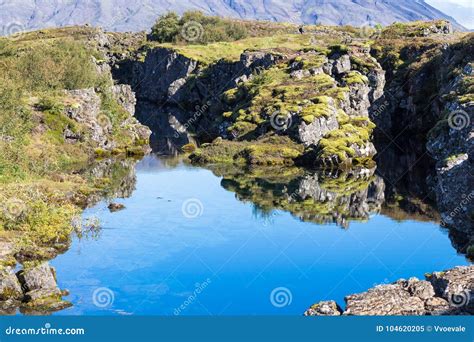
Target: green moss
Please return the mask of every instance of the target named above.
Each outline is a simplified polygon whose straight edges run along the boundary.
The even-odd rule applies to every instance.
[[[433,21],[416,21],[404,23],[395,23],[386,27],[382,31],[382,38],[391,38],[416,37],[421,37],[425,36],[425,30],[430,30],[432,26],[438,29],[445,27],[449,22],[445,20],[437,20]]]
[[[269,136],[253,142],[241,141],[235,141],[219,140],[211,144],[203,146],[190,155],[191,161],[195,163],[214,163],[235,164],[262,165],[292,165],[295,159],[301,155],[303,151],[303,147],[295,143],[285,136]]]
[[[375,126],[368,118],[362,117],[351,117],[347,123],[340,125],[339,129],[331,131],[320,140],[317,147],[320,149],[320,157],[324,160],[333,160],[336,156],[338,163],[346,163],[349,159],[352,164],[352,158],[357,157],[352,146],[356,145],[360,147],[364,146],[369,142],[372,131]],[[371,164],[371,158],[359,158],[355,159],[355,164],[361,164],[366,165]]]
[[[350,71],[347,75],[343,76],[345,77],[343,78],[347,85],[358,84],[368,84],[368,78],[364,75],[357,71]]]
[[[96,157],[101,158],[107,157],[111,155],[111,151],[100,148],[96,148],[94,151]]]
[[[309,124],[313,122],[315,118],[315,116],[313,115],[303,115],[302,117],[302,121],[303,119],[305,123]]]
[[[332,108],[327,104],[323,103],[316,103],[318,104],[313,104],[303,107],[303,108],[300,114],[303,117],[311,115],[315,118],[324,117],[329,117],[333,112]]]
[[[233,134],[237,137],[244,135],[256,129],[257,125],[253,123],[244,121],[239,121],[228,127],[228,132]]]
[[[295,58],[295,61],[300,62],[302,63],[303,69],[305,69],[318,68],[322,66],[327,59],[325,55],[323,54],[307,54],[303,57],[299,56],[299,60]]]
[[[196,145],[192,143],[188,143],[188,144],[183,145],[181,149],[183,152],[187,153],[191,153],[195,151],[197,147],[196,146]]]
[[[365,56],[365,55],[361,56],[351,55],[350,57],[351,65],[353,65],[357,70],[361,72],[366,73],[370,70],[377,67],[377,63],[369,56]]]
[[[243,158],[247,164],[252,165],[293,165],[296,158],[300,156],[302,152],[301,148],[293,147],[286,147],[285,145],[267,144],[252,144],[246,148],[237,155],[237,158]]]

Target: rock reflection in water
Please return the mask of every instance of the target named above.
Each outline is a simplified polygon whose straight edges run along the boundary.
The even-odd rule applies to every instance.
[[[58,288],[56,282],[56,273],[46,262],[37,267],[20,270],[17,274],[24,273],[33,274],[23,280],[15,275],[15,270],[9,267],[0,272],[0,281],[2,289],[2,294],[0,300],[0,315],[13,315],[19,312],[25,315],[48,315],[61,310],[70,306],[69,302],[62,300],[66,293]],[[73,201],[84,208],[91,207],[103,199],[111,200],[115,198],[123,198],[130,197],[135,189],[136,181],[135,165],[138,160],[130,159],[102,159],[93,163],[76,172],[91,179],[98,190],[89,194],[78,191],[70,195]],[[101,223],[95,223],[89,218],[73,220],[72,224],[78,238],[99,238],[98,231]],[[40,260],[51,259],[67,251],[71,241],[45,246],[38,250],[33,251],[40,256]],[[28,260],[27,256],[16,254],[16,260]],[[32,283],[25,285],[29,278]]]
[[[288,211],[301,220],[321,224],[335,223],[342,227],[347,228],[351,220],[367,220],[371,215],[379,212],[384,201],[384,183],[382,179],[374,174],[375,169],[356,169],[345,171],[326,172],[321,170],[311,171],[298,168],[255,168],[243,170],[230,166],[212,166],[212,171],[217,175],[223,177],[221,184],[224,188],[235,193],[237,198],[242,201],[252,201],[255,207],[256,215],[267,217],[271,215],[274,210],[283,210]]]
[[[95,183],[99,185],[103,190],[89,195],[85,201],[85,207],[90,207],[105,199],[107,200],[111,200],[115,198],[126,198],[130,197],[135,189],[137,179],[136,176],[135,166],[138,160],[130,158],[125,159],[107,159],[99,160],[83,171],[83,173],[89,177],[94,179]]]

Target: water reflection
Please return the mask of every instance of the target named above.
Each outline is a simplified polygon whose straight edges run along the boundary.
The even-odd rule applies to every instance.
[[[246,202],[251,201],[254,205],[256,214],[268,218],[274,210],[283,210],[288,211],[303,221],[325,224],[335,223],[344,228],[348,227],[351,220],[363,221],[380,211],[384,200],[384,183],[381,177],[375,175],[375,169],[356,169],[344,171],[311,171],[298,168],[264,168],[242,169],[231,166],[214,167],[210,169],[218,176],[223,177],[221,184],[226,190],[234,192],[238,200]]]
[[[83,175],[93,181],[94,183],[101,191],[89,195],[85,198],[84,207],[90,207],[104,199],[109,200],[116,198],[127,198],[131,196],[136,187],[136,182],[137,180],[135,166],[137,164],[138,160],[132,158],[122,159],[106,159],[98,160],[85,169],[81,171]]]

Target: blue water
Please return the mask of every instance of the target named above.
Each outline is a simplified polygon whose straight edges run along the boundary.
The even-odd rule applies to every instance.
[[[257,216],[251,202],[245,203],[236,199],[235,194],[224,189],[220,184],[221,179],[208,170],[184,165],[169,167],[160,159],[150,155],[136,165],[137,178],[136,189],[130,198],[116,200],[126,205],[126,210],[110,213],[104,200],[84,213],[85,217],[98,216],[103,229],[97,239],[75,239],[69,251],[50,262],[56,267],[59,286],[70,291],[68,298],[74,306],[55,314],[104,315],[126,314],[145,315],[244,315],[281,314],[300,315],[314,302],[333,298],[343,305],[345,295],[366,290],[376,284],[391,282],[403,277],[416,276],[423,279],[424,273],[467,264],[466,258],[456,253],[445,231],[435,224],[410,221],[398,222],[382,215],[375,215],[367,222],[351,222],[349,230],[333,225],[321,225],[303,222],[283,210],[274,212],[270,219]],[[197,218],[184,217],[182,210],[183,203],[190,199],[198,199]],[[272,301],[271,294],[274,289],[283,293],[279,302]],[[99,291],[105,291],[105,298],[97,299]]]

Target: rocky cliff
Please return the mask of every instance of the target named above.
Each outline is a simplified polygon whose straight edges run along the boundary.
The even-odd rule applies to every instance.
[[[143,60],[134,62],[127,60],[116,63],[113,69],[117,79],[130,84],[137,94],[137,118],[152,128],[151,144],[155,151],[167,154],[179,153],[184,146],[191,143],[198,146],[220,137],[230,141],[257,141],[268,135],[287,136],[304,147],[301,155],[293,158],[295,163],[303,165],[333,165],[366,164],[376,152],[369,138],[374,125],[369,121],[369,112],[373,103],[382,95],[385,82],[384,73],[377,61],[369,54],[370,49],[356,44],[348,46],[329,44],[322,40],[320,46],[305,47],[282,50],[277,48],[254,52],[243,52],[236,61],[219,60],[211,64],[206,64],[173,49],[160,47],[148,49]],[[325,40],[332,32],[321,32]]]
[[[50,312],[69,306],[61,298],[64,293],[57,288],[54,272],[45,264],[38,266],[40,262],[51,259],[68,249],[74,233],[79,237],[96,232],[98,225],[78,219],[82,209],[106,195],[128,196],[134,183],[133,164],[124,159],[128,156],[142,155],[148,151],[149,129],[139,123],[134,116],[136,98],[129,85],[114,84],[109,65],[105,63],[99,31],[91,28],[67,28],[69,29],[27,33],[19,39],[0,38],[0,144],[0,197],[2,201],[0,213],[0,309],[13,314],[18,307],[28,313]],[[21,273],[13,274],[18,263],[24,265]],[[113,155],[115,160],[105,159]]]
[[[461,251],[465,253],[472,243],[474,222],[472,216],[474,211],[473,190],[474,181],[472,160],[474,127],[472,122],[474,106],[472,94],[473,64],[472,60],[474,41],[471,34],[460,40],[452,36],[442,39],[438,37],[427,39],[419,39],[414,43],[391,40],[383,36],[378,45],[373,52],[388,72],[387,85],[383,95],[374,105],[380,109],[373,111],[371,117],[377,125],[375,133],[380,145],[393,144],[400,146],[407,146],[407,142],[417,151],[418,157],[408,163],[414,168],[417,164],[432,165],[427,173],[425,182],[429,190],[424,193],[424,198],[431,198],[436,204],[441,214],[442,224],[455,229],[466,236]]]

